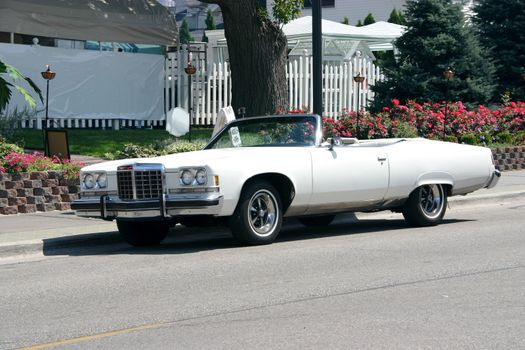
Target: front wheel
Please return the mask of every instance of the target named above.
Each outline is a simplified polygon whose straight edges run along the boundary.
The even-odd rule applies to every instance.
[[[230,219],[230,226],[233,236],[243,244],[254,245],[268,244],[273,242],[279,233],[282,223],[282,207],[279,194],[273,185],[266,181],[259,181],[248,184],[242,192],[238,205],[234,213]]]
[[[136,247],[157,245],[161,243],[166,237],[170,227],[169,223],[165,222],[149,221],[125,221],[117,219],[117,225],[119,232],[125,241],[131,245]]]
[[[447,198],[447,194],[442,184],[430,184],[428,185],[424,185],[419,187],[412,192],[404,206],[402,212],[405,219],[411,226],[432,226],[440,224],[446,212]]]

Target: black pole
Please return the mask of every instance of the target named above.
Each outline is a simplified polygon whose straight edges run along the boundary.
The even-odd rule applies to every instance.
[[[322,116],[322,60],[322,13],[321,0],[312,0],[312,22],[313,64],[313,112],[318,115]]]
[[[49,93],[49,80],[46,80],[47,84],[46,85],[46,107],[45,120],[45,124],[43,128],[43,132],[44,148],[44,155],[48,157],[47,137],[48,119],[48,113]]]
[[[446,133],[446,124],[448,116],[448,107],[449,89],[449,79],[447,79],[446,84],[445,106],[445,114],[443,124],[443,138],[442,136],[443,141],[445,141]]]
[[[193,141],[192,140],[192,131],[191,124],[192,118],[191,120],[192,106],[192,98],[191,94],[192,82],[192,78],[191,74],[188,74],[188,101],[189,121],[189,142]]]
[[[360,84],[358,81],[357,86],[357,93],[358,91],[357,98],[357,105],[356,124],[356,133],[355,137],[358,138],[359,128],[359,119],[361,106],[360,105]]]

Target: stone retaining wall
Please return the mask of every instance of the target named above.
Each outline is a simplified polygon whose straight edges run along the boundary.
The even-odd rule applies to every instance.
[[[4,214],[33,213],[39,211],[43,212],[57,210],[70,210],[70,202],[78,198],[79,188],[79,180],[68,180],[64,178],[62,172],[50,171],[48,172],[41,172],[23,173],[12,175],[0,173],[0,214]]]
[[[498,148],[492,150],[494,162],[497,167],[502,171],[511,170],[516,170],[525,169],[525,146],[516,146],[512,147]]]
[[[79,180],[66,180],[61,172],[49,171],[51,172],[43,172],[23,173],[14,175],[4,174],[0,173],[0,214],[4,214],[33,213],[37,211],[45,212],[55,210],[70,210],[70,202],[78,198],[79,188]],[[498,148],[493,150],[493,155],[494,161],[500,170],[514,170],[525,169],[525,146]]]

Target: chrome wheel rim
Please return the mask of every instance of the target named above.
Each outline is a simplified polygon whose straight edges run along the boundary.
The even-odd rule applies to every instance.
[[[435,219],[441,214],[444,204],[444,198],[443,187],[440,185],[433,184],[431,185],[425,185],[421,187],[419,194],[419,205],[422,212],[425,216],[431,219]]]
[[[252,196],[249,203],[248,210],[249,225],[254,233],[255,234],[260,237],[266,237],[272,234],[276,228],[279,211],[276,199],[272,193],[266,190],[261,189]]]

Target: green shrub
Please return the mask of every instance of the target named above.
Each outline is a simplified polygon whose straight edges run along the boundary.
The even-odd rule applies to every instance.
[[[169,154],[188,152],[195,151],[203,149],[206,144],[205,142],[201,141],[190,142],[184,141],[177,141],[167,146],[165,150]]]
[[[508,144],[512,143],[512,135],[507,131],[503,131],[505,132],[498,133],[496,136],[496,141],[499,143],[504,144]]]
[[[416,127],[406,122],[399,122],[396,127],[393,131],[393,136],[396,138],[414,138],[418,137],[418,133]]]
[[[480,141],[483,145],[488,145],[492,144],[495,140],[495,138],[488,132],[480,132],[478,135],[478,137]]]
[[[16,108],[12,111],[8,111],[6,110],[0,113],[0,136],[8,139],[12,139],[19,127],[22,120],[25,119],[30,119],[36,115],[37,111],[31,111],[27,109],[23,109],[22,111],[18,111]]]
[[[450,135],[446,135],[444,141],[448,142],[457,143],[458,143],[458,138],[456,136]]]
[[[125,144],[122,150],[116,152],[113,159],[141,158],[153,157],[161,155],[161,153],[150,146],[146,146],[129,143]]]
[[[123,149],[119,151],[111,153],[107,153],[103,156],[109,160],[133,158],[142,158],[153,157],[170,154],[187,152],[201,150],[207,143],[203,141],[188,142],[186,141],[177,141],[163,140],[147,146],[134,144],[131,143],[125,144]]]
[[[519,131],[513,135],[513,142],[511,142],[515,145],[525,146],[525,131]]]
[[[9,143],[4,139],[0,137],[0,158],[2,158],[7,155],[13,152],[18,153],[23,153],[23,149],[20,147],[14,144]]]
[[[466,144],[475,145],[479,144],[479,140],[477,136],[475,134],[469,133],[462,136],[461,135],[460,142]]]

